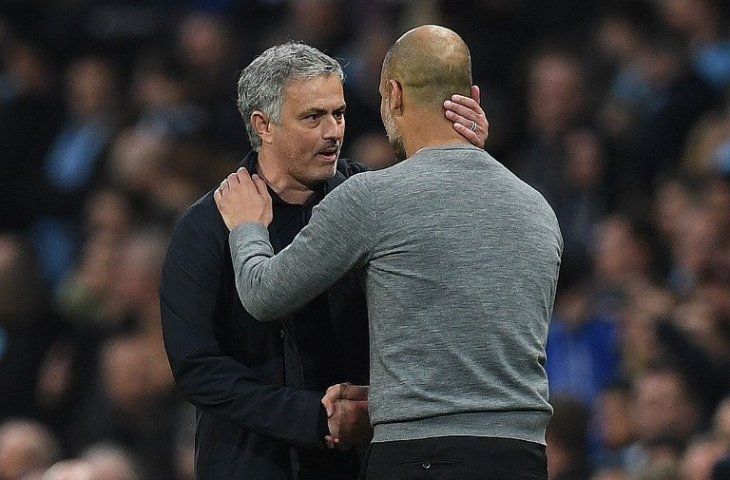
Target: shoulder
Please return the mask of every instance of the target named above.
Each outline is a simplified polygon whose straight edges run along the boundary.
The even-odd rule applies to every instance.
[[[369,170],[367,166],[363,164],[353,160],[345,158],[339,158],[337,168],[338,172],[345,176],[345,178],[349,178],[349,177]]]
[[[173,239],[181,237],[186,237],[192,234],[199,236],[207,236],[213,238],[221,237],[225,238],[227,234],[227,230],[213,199],[213,194],[214,190],[211,190],[196,201],[185,211],[178,222],[173,235]]]

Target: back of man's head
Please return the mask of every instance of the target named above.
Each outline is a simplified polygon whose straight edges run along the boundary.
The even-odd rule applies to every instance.
[[[412,101],[414,105],[422,109],[442,112],[443,102],[456,93],[469,97],[472,83],[471,60],[469,49],[461,37],[450,29],[434,25],[428,25],[412,29],[399,38],[387,53],[383,66],[383,75],[386,82],[391,79],[398,81],[403,87],[404,95]]]
[[[290,80],[305,80],[324,75],[334,75],[344,82],[344,74],[339,62],[313,47],[297,42],[290,42],[269,48],[250,63],[242,72],[238,82],[238,107],[246,126],[249,140],[253,149],[257,151],[261,145],[261,141],[251,124],[251,114],[255,111],[261,111],[274,122],[280,122],[284,88]]]

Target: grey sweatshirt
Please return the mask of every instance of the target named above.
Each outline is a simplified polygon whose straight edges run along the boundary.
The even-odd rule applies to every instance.
[[[556,217],[543,197],[484,151],[464,144],[423,149],[405,161],[384,170],[356,174],[333,191],[314,209],[311,221],[287,248],[274,257],[265,226],[248,222],[232,230],[230,240],[238,291],[244,307],[260,321],[274,320],[293,313],[350,270],[357,269],[362,275],[369,309],[370,353],[370,378],[369,407],[375,442],[455,435],[470,435],[521,439],[544,444],[547,424],[552,412],[548,399],[548,383],[544,368],[547,331],[553,305],[563,243]]]

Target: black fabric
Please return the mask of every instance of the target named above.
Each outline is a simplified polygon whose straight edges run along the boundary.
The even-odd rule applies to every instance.
[[[463,436],[451,436],[392,442],[373,443],[368,452],[361,478],[370,480],[547,480],[547,459],[544,445],[513,439]]]
[[[166,350],[178,387],[197,408],[196,469],[198,479],[339,479],[356,478],[359,467],[355,453],[324,449],[322,432],[326,430],[326,420],[320,401],[325,386],[339,382],[368,383],[367,315],[364,296],[356,278],[346,277],[296,315],[296,319],[266,323],[257,321],[242,308],[235,287],[227,231],[210,192],[191,207],[180,221],[172,237],[163,269],[160,292],[163,330]],[[365,168],[346,160],[340,160],[337,175],[324,185],[316,200],[301,206],[288,205],[280,201],[274,201],[274,220],[268,231],[277,250],[285,247],[306,222],[316,201],[348,177]],[[255,166],[256,154],[249,154],[242,164],[252,171]]]

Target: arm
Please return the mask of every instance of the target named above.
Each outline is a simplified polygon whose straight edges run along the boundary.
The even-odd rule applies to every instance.
[[[223,350],[216,337],[216,319],[228,313],[220,299],[225,288],[222,271],[229,260],[225,247],[226,231],[213,205],[210,201],[207,205],[198,205],[182,219],[172,237],[163,269],[160,292],[162,321],[166,352],[178,386],[191,403],[210,414],[218,416],[256,433],[295,445],[314,448],[321,447],[324,421],[319,392],[295,391],[290,388],[262,383],[255,371],[229,355]],[[236,302],[235,296],[228,301]]]
[[[223,188],[216,191],[215,199],[226,223],[231,229],[230,242],[238,293],[245,308],[261,321],[274,320],[293,313],[325,290],[347,272],[365,264],[370,253],[369,240],[375,230],[372,218],[371,200],[362,180],[367,174],[356,175],[331,192],[314,210],[310,221],[289,246],[274,257],[266,226],[271,220],[271,201],[265,183],[255,175],[253,180],[244,169],[229,176]]]

